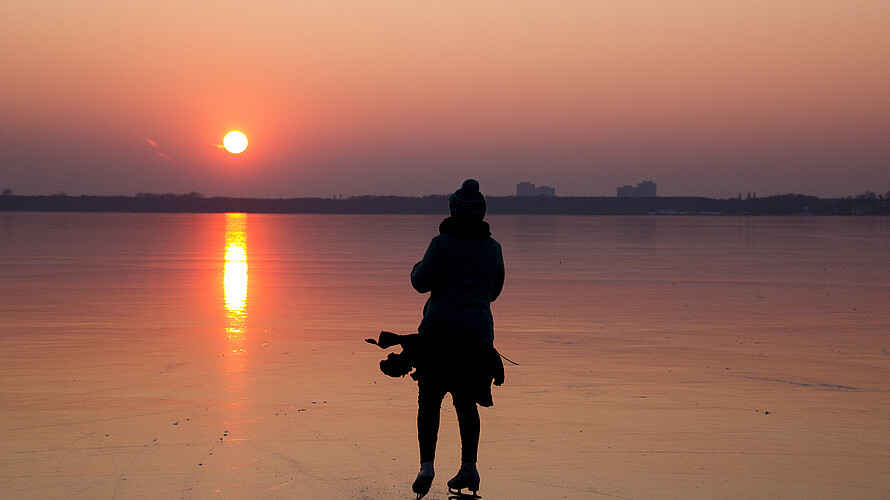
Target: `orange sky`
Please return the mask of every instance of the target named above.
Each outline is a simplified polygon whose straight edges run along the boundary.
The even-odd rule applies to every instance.
[[[829,196],[890,191],[890,2],[880,0],[720,1],[474,1],[236,2],[142,1],[76,1],[4,2],[0,7],[0,185],[21,194],[133,194],[137,192],[201,192],[207,195],[283,197],[370,194],[416,195],[451,192],[467,176],[478,177],[486,194],[510,194],[521,180],[554,187],[559,195],[613,195],[618,185],[654,179],[662,195],[732,196],[752,190],[764,195],[791,192]],[[234,157],[216,147],[230,128],[243,130],[251,140],[247,152]]]

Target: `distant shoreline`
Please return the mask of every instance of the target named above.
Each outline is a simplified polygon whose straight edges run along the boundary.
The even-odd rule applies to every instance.
[[[136,196],[77,196],[55,195],[27,196],[8,195],[0,196],[0,212],[114,212],[137,213],[216,213],[235,212],[258,213],[359,214],[447,214],[447,195],[434,195],[419,197],[389,196],[361,196],[345,198],[299,198],[281,199],[206,197],[193,193],[185,195],[169,194],[140,194]],[[700,197],[660,197],[638,198],[594,197],[541,197],[487,196],[488,214],[499,215],[754,215],[890,215],[889,200],[882,198],[819,198],[805,195],[787,194],[749,199],[719,199]]]

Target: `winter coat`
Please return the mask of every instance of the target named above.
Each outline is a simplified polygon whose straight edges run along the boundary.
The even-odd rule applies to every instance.
[[[433,331],[456,330],[492,346],[494,335],[494,326],[490,305],[499,295],[504,285],[505,267],[500,244],[492,238],[488,224],[480,219],[461,217],[449,217],[440,224],[440,234],[433,238],[420,262],[414,265],[411,274],[411,285],[420,293],[430,292],[430,296],[424,307],[424,315],[417,332],[423,334]]]

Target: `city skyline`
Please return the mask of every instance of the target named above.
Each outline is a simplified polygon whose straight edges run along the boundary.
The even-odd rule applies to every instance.
[[[650,179],[657,181],[659,195],[726,198],[753,191],[761,196],[788,193],[835,197],[890,190],[890,115],[890,70],[885,62],[890,52],[890,5],[881,1],[756,1],[643,3],[564,2],[545,6],[536,2],[438,3],[385,2],[269,3],[251,6],[222,1],[211,8],[201,2],[135,2],[97,2],[86,6],[68,2],[8,3],[0,7],[0,61],[5,69],[0,85],[0,186],[19,194],[132,195],[138,192],[200,192],[208,196],[283,197],[382,195],[413,196],[451,192],[468,176],[479,180],[485,195],[508,196],[524,180],[553,187],[560,196],[611,196],[617,187]],[[246,133],[250,145],[235,155],[222,148],[223,135],[234,129]]]

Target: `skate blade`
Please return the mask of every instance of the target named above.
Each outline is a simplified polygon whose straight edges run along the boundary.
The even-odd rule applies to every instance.
[[[448,499],[451,500],[481,499],[482,498],[477,492],[467,493],[462,492],[459,488],[457,491],[450,488],[448,490],[449,495]]]

